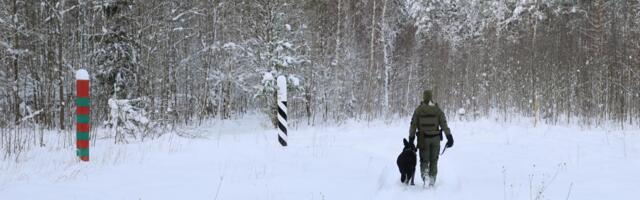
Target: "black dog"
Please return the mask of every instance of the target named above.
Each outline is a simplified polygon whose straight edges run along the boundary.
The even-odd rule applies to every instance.
[[[416,166],[417,158],[416,153],[417,149],[413,143],[409,143],[406,139],[403,139],[404,147],[402,153],[398,156],[397,160],[397,164],[399,168],[401,175],[401,182],[409,185],[409,180],[411,183],[411,185],[415,185],[414,182],[414,178]]]

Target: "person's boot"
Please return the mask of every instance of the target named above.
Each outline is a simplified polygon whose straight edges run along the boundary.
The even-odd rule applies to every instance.
[[[423,181],[423,187],[426,187],[428,179],[427,181],[427,174],[429,174],[425,171],[427,170],[421,170],[425,168],[421,168],[420,173],[421,171],[421,177]]]
[[[429,187],[433,187],[435,184],[436,180],[436,176],[429,176]]]

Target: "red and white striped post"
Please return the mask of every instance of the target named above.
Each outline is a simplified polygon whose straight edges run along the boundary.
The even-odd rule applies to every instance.
[[[85,69],[81,69],[76,72],[76,93],[77,97],[76,102],[76,126],[77,130],[76,134],[77,156],[83,161],[89,161],[89,148],[90,116],[90,78],[88,73]]]

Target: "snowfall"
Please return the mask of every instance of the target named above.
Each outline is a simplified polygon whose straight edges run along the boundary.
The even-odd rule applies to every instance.
[[[425,188],[418,177],[415,186],[402,185],[395,161],[402,148],[402,139],[408,135],[408,119],[367,122],[352,121],[340,125],[318,124],[311,126],[290,127],[287,147],[279,146],[276,130],[269,126],[263,116],[255,115],[241,118],[207,123],[177,131],[191,137],[180,137],[175,134],[166,134],[158,139],[114,145],[112,139],[97,139],[92,146],[90,163],[79,162],[75,156],[75,150],[62,142],[56,134],[47,135],[48,146],[26,151],[18,161],[0,160],[0,200],[43,199],[139,200],[176,199],[223,199],[227,200],[260,199],[266,200],[397,199],[592,199],[596,200],[611,199],[619,200],[640,198],[640,129],[615,125],[588,128],[576,125],[535,125],[528,119],[503,121],[494,119],[471,121],[451,119],[450,125],[456,144],[440,157],[438,181],[433,188]]]

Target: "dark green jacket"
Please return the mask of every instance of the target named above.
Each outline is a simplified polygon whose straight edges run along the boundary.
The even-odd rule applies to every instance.
[[[434,137],[440,134],[440,129],[442,129],[446,135],[450,135],[451,133],[447,123],[445,115],[441,109],[440,109],[437,104],[431,102],[431,91],[425,91],[423,98],[424,100],[415,110],[412,117],[410,129],[409,141],[412,142],[415,140],[416,134],[419,134],[418,137]]]

